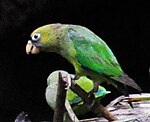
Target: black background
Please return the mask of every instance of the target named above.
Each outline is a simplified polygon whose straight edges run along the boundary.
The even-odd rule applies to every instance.
[[[104,40],[112,50],[117,58],[123,70],[139,84],[143,90],[143,92],[150,92],[149,77],[149,44],[150,36],[149,32],[150,24],[150,11],[149,13],[150,4],[142,1],[129,2],[125,0],[120,2],[116,1],[106,0],[77,1],[69,0],[21,0],[1,0],[0,3],[0,121],[7,122],[12,122],[18,114],[22,111],[28,112],[30,117],[33,122],[38,122],[44,120],[52,120],[53,111],[48,106],[45,100],[46,79],[51,72],[58,69],[62,69],[74,74],[74,70],[73,66],[60,56],[53,54],[42,53],[38,55],[27,56],[25,52],[25,46],[30,36],[30,33],[36,28],[45,24],[56,23],[75,24],[85,26],[94,32]],[[108,87],[113,93],[109,96],[109,100],[114,98],[120,95],[114,88]],[[132,90],[128,91],[131,93],[136,91]],[[104,104],[108,102],[106,97]]]

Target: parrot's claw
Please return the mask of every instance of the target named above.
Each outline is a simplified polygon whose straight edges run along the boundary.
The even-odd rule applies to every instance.
[[[75,74],[76,75],[71,75],[72,80],[74,80],[74,81],[79,79],[81,77],[79,75]]]
[[[66,88],[65,86],[65,88],[66,90],[70,88],[71,86],[71,77],[68,73],[64,78],[63,76],[63,80],[65,83]]]

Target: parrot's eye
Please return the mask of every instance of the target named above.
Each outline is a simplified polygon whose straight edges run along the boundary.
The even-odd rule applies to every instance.
[[[32,36],[32,40],[35,41],[39,40],[40,36],[40,35],[41,34],[37,33]]]

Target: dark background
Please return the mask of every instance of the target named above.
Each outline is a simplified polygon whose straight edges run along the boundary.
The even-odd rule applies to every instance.
[[[33,122],[38,122],[44,120],[52,120],[53,111],[48,106],[45,100],[46,79],[51,72],[58,69],[62,69],[74,74],[74,67],[61,57],[54,54],[47,54],[43,53],[36,55],[28,56],[25,52],[25,46],[30,36],[30,33],[36,28],[43,25],[51,23],[60,23],[75,24],[85,26],[94,32],[104,40],[113,51],[124,71],[140,85],[144,92],[150,92],[149,77],[148,68],[149,70],[149,44],[150,36],[149,32],[150,24],[150,11],[149,13],[150,4],[142,1],[128,2],[125,0],[120,2],[104,0],[99,1],[97,0],[86,1],[60,0],[2,0],[0,2],[0,121],[7,122],[12,122],[21,111],[26,111]],[[121,94],[113,88],[108,87],[113,93],[109,96],[109,100],[113,99]],[[132,88],[129,93],[137,93]],[[110,101],[105,102],[106,98],[103,103],[105,104]]]

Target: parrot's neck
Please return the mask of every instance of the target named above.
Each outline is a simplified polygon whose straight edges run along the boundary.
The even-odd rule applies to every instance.
[[[53,52],[59,54],[61,54],[62,47],[61,47],[62,33],[60,24],[52,24],[54,25],[50,25],[52,26],[54,31],[53,34],[53,39],[49,41],[51,43],[46,43],[44,46],[44,50],[42,51],[49,52]]]

